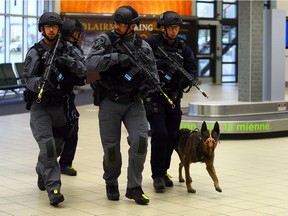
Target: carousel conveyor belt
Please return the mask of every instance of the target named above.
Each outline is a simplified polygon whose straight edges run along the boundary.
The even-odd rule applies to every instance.
[[[220,128],[222,138],[233,139],[243,138],[247,139],[252,138],[263,138],[288,136],[288,119],[287,102],[283,101],[278,102],[268,102],[246,103],[219,103],[215,104],[211,103],[207,104],[199,103],[189,103],[189,106],[182,108],[183,113],[181,126],[193,130],[197,128],[201,129],[202,122],[206,121],[208,128],[212,130],[215,121],[218,121]]]

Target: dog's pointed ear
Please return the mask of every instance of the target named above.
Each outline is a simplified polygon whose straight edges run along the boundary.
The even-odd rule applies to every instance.
[[[213,137],[218,139],[220,136],[220,130],[219,123],[216,121],[214,125],[214,127],[212,131],[212,135],[214,135],[215,133],[216,137]]]
[[[202,134],[203,132],[208,130],[207,127],[207,125],[205,121],[202,123],[201,132]]]

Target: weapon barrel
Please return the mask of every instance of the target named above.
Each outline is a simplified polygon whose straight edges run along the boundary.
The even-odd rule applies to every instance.
[[[41,87],[36,100],[37,103],[41,103],[41,102],[43,95],[44,90],[46,83],[47,80],[49,80],[51,70],[52,66],[52,64],[54,60],[57,50],[58,47],[60,43],[61,37],[61,33],[58,33],[58,38],[56,44],[54,48],[51,56],[48,55],[47,64],[48,65],[44,72],[43,78],[45,79],[43,81]]]
[[[171,64],[176,63],[178,68],[178,70],[182,76],[190,82],[192,83],[192,85],[196,87],[196,89],[200,91],[204,97],[208,98],[208,96],[203,90],[198,87],[197,83],[191,74],[188,73],[179,63],[176,59],[172,59],[163,49],[158,46],[157,48],[164,58],[166,58]]]
[[[123,41],[121,44],[125,53],[129,55],[131,61],[139,70],[143,72],[145,77],[150,81],[155,88],[156,86],[157,91],[167,100],[170,105],[172,105],[172,108],[176,107],[175,106],[173,103],[173,102],[168,96],[162,89],[160,86],[160,84],[157,80],[147,68],[148,67],[144,67],[139,60],[137,55],[133,54],[133,53],[129,48]],[[119,42],[118,45],[120,46]]]

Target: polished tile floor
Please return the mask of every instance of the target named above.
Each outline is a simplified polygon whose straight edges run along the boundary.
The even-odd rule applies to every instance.
[[[110,201],[106,198],[104,182],[102,178],[102,149],[99,137],[98,122],[97,116],[98,108],[92,105],[79,106],[79,111],[81,115],[80,122],[79,142],[74,164],[78,171],[78,175],[74,177],[62,175],[62,191],[66,200],[57,207],[50,206],[46,192],[39,191],[36,185],[35,165],[38,153],[38,147],[33,138],[29,126],[29,113],[13,115],[0,116],[0,216],[13,215],[19,216],[32,215],[82,216],[101,215],[113,216],[152,215],[173,216],[177,215],[212,216],[288,216],[288,170],[287,166],[288,144],[288,137],[250,140],[222,140],[216,150],[215,166],[223,193],[218,193],[214,188],[213,183],[206,170],[204,164],[192,164],[191,169],[193,181],[193,187],[198,191],[194,194],[188,194],[184,183],[178,183],[178,166],[179,160],[176,154],[173,154],[172,163],[169,171],[175,186],[167,189],[165,193],[155,193],[152,184],[149,160],[149,151],[143,175],[143,189],[150,199],[149,205],[145,206],[138,205],[125,197],[127,157],[128,146],[126,142],[127,132],[123,126],[122,147],[123,161],[122,174],[119,180],[121,197],[119,201]],[[216,86],[209,84],[202,84],[203,89],[211,98],[205,99],[196,89],[184,97],[182,105],[186,106],[191,101],[212,100],[210,101],[228,100],[237,101],[238,94],[237,86],[231,84]],[[80,93],[77,97],[81,97]]]

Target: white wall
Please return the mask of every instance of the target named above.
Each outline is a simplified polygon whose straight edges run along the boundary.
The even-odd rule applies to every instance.
[[[286,12],[286,17],[288,17],[288,1],[286,0],[287,1],[283,0],[278,0],[276,5],[276,9],[283,10]],[[288,81],[288,49],[286,49],[285,52],[285,80],[287,84]]]

